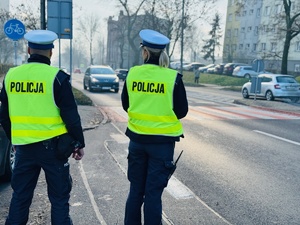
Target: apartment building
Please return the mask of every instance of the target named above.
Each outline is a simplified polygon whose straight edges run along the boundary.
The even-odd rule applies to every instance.
[[[285,12],[282,0],[228,0],[227,15],[225,29],[223,53],[223,62],[241,62],[250,64],[255,59],[263,59],[265,62],[265,69],[279,72],[281,67],[281,60],[283,52],[286,25],[285,24]],[[288,69],[289,73],[300,72],[300,34],[291,40],[288,61]],[[291,17],[300,11],[300,0],[295,0],[292,2]],[[300,24],[300,16],[298,20]]]

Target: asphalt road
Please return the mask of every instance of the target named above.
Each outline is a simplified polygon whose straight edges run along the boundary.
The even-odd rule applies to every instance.
[[[300,121],[299,106],[277,101],[265,107],[268,102],[250,100],[245,103],[238,93],[225,92],[216,87],[207,88],[187,88],[190,110],[188,116],[183,121],[185,133],[185,138],[176,145],[175,157],[179,155],[180,151],[184,150],[176,171],[163,195],[164,224],[181,224],[185,225],[206,224],[300,224],[299,213],[300,206],[299,199],[299,188],[300,180],[298,175],[300,171],[299,160],[299,129]],[[75,224],[123,224],[124,208],[129,185],[126,178],[127,154],[128,139],[124,134],[126,127],[126,114],[120,107],[120,94],[106,92],[100,93],[91,93],[84,91],[95,103],[97,107],[80,107],[80,113],[85,127],[86,147],[86,155],[80,163],[70,159],[74,184],[71,199],[71,215]],[[44,184],[42,178],[35,197],[33,209],[36,213],[45,208],[43,215],[45,224],[49,224],[48,208]],[[9,203],[9,198],[11,191],[8,183],[0,184],[0,224],[3,219]],[[82,91],[81,79],[79,74],[71,83]],[[238,101],[249,106],[233,104],[234,100]],[[36,218],[33,213],[32,220]],[[35,222],[30,224],[39,224]]]

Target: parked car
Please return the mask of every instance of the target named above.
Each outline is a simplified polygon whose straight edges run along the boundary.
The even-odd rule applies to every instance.
[[[183,66],[183,70],[190,71],[194,71],[194,69],[198,69],[200,67],[205,66],[203,63],[193,62],[191,63],[190,63],[186,65]]]
[[[215,66],[213,67],[208,68],[206,72],[209,74],[214,74]]]
[[[119,89],[119,79],[115,72],[110,66],[100,65],[91,65],[86,69],[83,80],[83,86],[85,90],[89,87],[89,91],[100,90],[109,90],[113,89],[115,93],[118,93]]]
[[[2,180],[4,180],[9,181],[11,178],[14,166],[15,160],[15,152],[10,142],[7,138],[5,133],[0,123],[0,176]]]
[[[247,64],[241,63],[228,63],[224,65],[223,74],[225,75],[229,75],[231,76],[232,74],[234,69],[238,66],[247,66]]]
[[[251,87],[252,82],[250,81],[246,83],[242,86],[242,94],[243,98],[249,98],[249,96],[254,96],[256,92],[256,96],[265,98],[269,101],[271,101],[275,99],[276,98],[287,98],[291,100],[293,102],[298,102],[300,98],[300,83],[291,75],[273,74],[269,73],[265,74],[265,73],[257,76],[257,78],[253,78],[251,79],[256,79],[261,80],[261,90],[260,92],[256,91],[255,92],[255,87]]]
[[[219,63],[221,64],[217,64],[214,68],[214,74],[221,74],[219,75],[223,74],[223,70],[225,65],[225,63]]]
[[[254,76],[257,76],[258,74],[257,72],[253,70],[252,66],[238,66],[234,68],[232,75],[233,76],[245,78],[249,78],[248,79]]]
[[[199,67],[198,70],[202,73],[206,73],[208,68],[211,68],[215,66],[215,64],[210,64],[208,65],[203,67]]]
[[[124,81],[126,78],[128,73],[128,69],[116,69],[115,72],[119,78],[120,79]]]
[[[171,62],[170,64],[170,68],[175,69],[177,70],[181,68],[181,62],[179,61],[174,61],[176,62]],[[190,64],[187,62],[183,62],[182,65],[183,63],[183,68],[184,66]]]

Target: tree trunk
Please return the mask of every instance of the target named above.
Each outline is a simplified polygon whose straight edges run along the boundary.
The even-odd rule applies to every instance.
[[[291,39],[291,35],[289,31],[287,31],[286,34],[284,45],[283,53],[282,57],[281,70],[281,74],[288,74],[288,56],[289,52],[290,44],[292,37]]]

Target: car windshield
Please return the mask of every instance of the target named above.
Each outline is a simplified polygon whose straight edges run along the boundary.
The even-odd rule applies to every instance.
[[[91,68],[91,74],[115,74],[115,73],[112,69],[108,68]]]
[[[292,77],[280,76],[276,78],[278,83],[297,83],[297,81]]]

